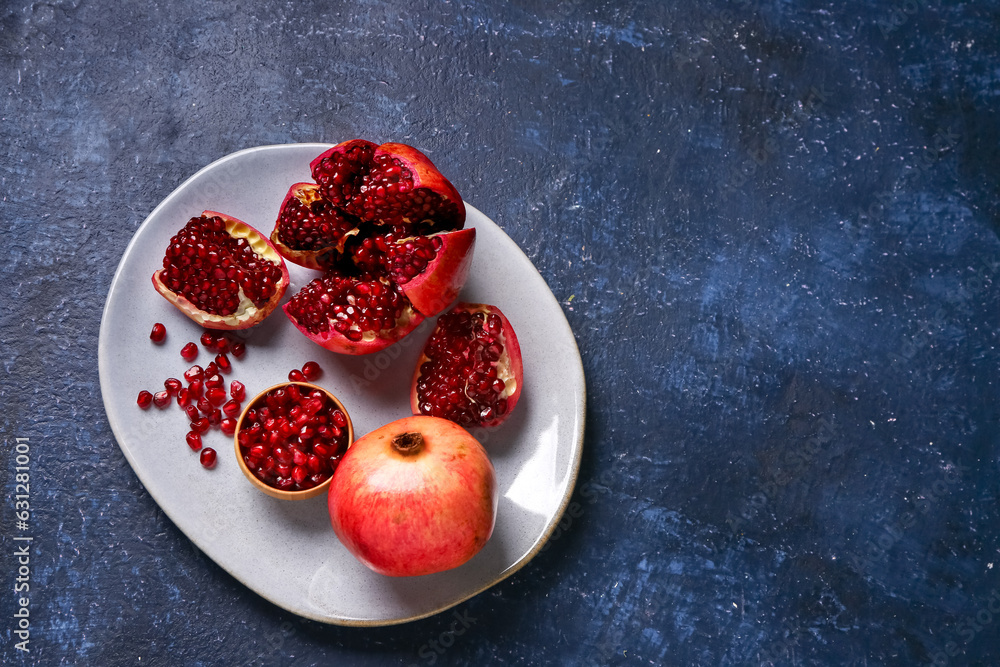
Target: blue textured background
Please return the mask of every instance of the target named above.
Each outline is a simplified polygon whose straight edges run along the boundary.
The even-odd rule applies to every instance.
[[[0,202],[3,375],[1,421],[4,494],[14,494],[14,437],[30,437],[32,450],[31,654],[14,650],[14,501],[3,504],[0,571],[0,662],[45,665],[563,664],[570,665],[999,664],[1000,655],[1000,513],[998,509],[1000,325],[1000,2],[711,0],[704,2],[331,2],[7,0],[0,8]],[[529,255],[562,303],[580,344],[589,390],[584,462],[573,504],[549,547],[521,572],[453,611],[383,630],[339,628],[302,620],[257,597],[197,551],[144,492],[114,441],[101,404],[97,370],[98,323],[114,269],[134,230],[161,199],[199,168],[232,151],[261,144],[342,140],[355,137],[411,143],[426,151],[468,201],[494,219]]]

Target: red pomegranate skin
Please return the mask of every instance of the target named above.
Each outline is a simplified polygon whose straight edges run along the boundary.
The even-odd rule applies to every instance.
[[[328,497],[328,502],[332,526],[339,539],[352,554],[373,571],[389,576],[418,576],[452,569],[466,562],[482,549],[492,535],[498,501],[498,490],[493,466],[481,444],[463,428],[447,420],[425,416],[413,416],[390,423],[357,440],[348,450],[334,474]],[[394,437],[404,433],[421,433],[424,448],[417,454],[400,454],[391,444]]]

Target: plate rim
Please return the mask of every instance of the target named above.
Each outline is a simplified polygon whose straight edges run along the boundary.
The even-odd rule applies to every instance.
[[[411,622],[439,614],[467,601],[517,573],[540,553],[561,521],[574,493],[582,461],[586,424],[586,379],[576,338],[562,308],[548,284],[529,257],[498,224],[466,201],[465,205],[491,223],[517,247],[547,288],[545,297],[552,300],[563,317],[558,320],[572,346],[573,372],[578,378],[580,390],[576,405],[579,423],[571,451],[572,465],[568,471],[566,491],[543,532],[537,537],[533,546],[516,561],[480,586],[450,602],[433,610],[398,618],[373,620],[364,619],[334,618],[309,613],[303,609],[292,609],[249,584],[227,566],[205,552],[145,482],[129,449],[123,446],[117,422],[111,419],[110,390],[107,379],[111,373],[108,346],[110,342],[109,305],[123,272],[125,261],[134,250],[141,232],[157,214],[206,172],[251,153],[264,153],[275,150],[314,147],[319,153],[335,145],[321,142],[270,144],[245,148],[225,155],[206,164],[180,183],[150,211],[134,231],[119,259],[104,302],[99,330],[98,347],[98,373],[105,418],[113,433],[118,450],[124,455],[133,473],[160,510],[187,539],[219,567],[250,591],[278,607],[298,616],[326,624],[344,627],[387,627]]]

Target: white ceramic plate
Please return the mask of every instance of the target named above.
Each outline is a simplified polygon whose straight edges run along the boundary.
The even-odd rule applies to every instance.
[[[155,292],[150,281],[173,234],[205,209],[229,213],[269,235],[283,197],[292,183],[310,180],[309,161],[329,147],[323,143],[256,147],[229,155],[200,170],[166,198],[140,226],[120,262],[104,309],[99,342],[100,383],[107,415],[121,449],[142,483],[171,520],[207,555],[249,588],[285,609],[316,621],[345,625],[386,625],[425,617],[455,605],[513,574],[537,553],[555,527],[572,492],[581,458],[586,388],[578,348],[560,306],[533,265],[508,236],[478,210],[468,207],[468,225],[478,228],[474,264],[461,300],[495,304],[507,315],[519,336],[526,374],[522,397],[510,419],[496,429],[476,431],[495,463],[501,494],[495,533],[484,549],[466,564],[448,572],[413,578],[388,578],[369,571],[348,553],[331,531],[325,496],[296,502],[274,500],[254,488],[238,470],[231,440],[215,428],[203,438],[220,456],[215,470],[204,470],[184,441],[188,420],[175,403],[165,410],[139,410],[135,401],[140,390],[160,391],[164,378],[180,376],[189,365],[178,354],[185,342],[198,340],[202,330]],[[288,371],[314,358],[325,370],[318,383],[334,392],[348,407],[358,436],[409,413],[409,385],[416,358],[434,323],[433,317],[400,343],[375,355],[351,358],[326,351],[301,335],[280,311],[243,335],[247,354],[235,362],[230,378],[242,381],[251,395],[286,378]],[[288,262],[292,280],[286,299],[318,274]],[[168,333],[165,344],[155,345],[147,338],[154,322],[165,323]],[[202,349],[196,363],[207,364],[210,356]]]

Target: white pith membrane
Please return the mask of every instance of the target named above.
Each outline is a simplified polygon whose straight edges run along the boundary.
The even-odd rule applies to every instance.
[[[505,385],[505,389],[500,396],[503,398],[508,398],[517,390],[517,383],[511,366],[506,337],[502,330],[499,337],[503,350],[496,364],[498,378],[504,381]]]

